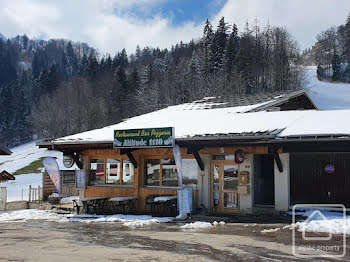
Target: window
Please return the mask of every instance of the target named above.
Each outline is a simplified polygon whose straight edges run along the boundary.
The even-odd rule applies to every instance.
[[[103,184],[114,185],[133,185],[134,171],[134,167],[132,163],[128,160],[118,159],[90,159],[90,185],[99,185]]]
[[[183,184],[186,186],[192,187],[196,187],[198,183],[198,165],[196,160],[194,159],[182,159],[183,180]]]
[[[63,180],[63,184],[74,184],[75,182],[75,171],[61,171],[62,173]]]
[[[145,185],[150,186],[159,186],[160,184],[160,160],[158,159],[148,159],[150,160],[145,160]]]
[[[178,176],[176,168],[175,160],[171,158],[167,158],[169,159],[163,159],[161,160],[162,166],[162,186],[178,186]]]
[[[91,185],[95,185],[104,184],[104,159],[91,159],[90,164],[90,183]]]
[[[123,169],[122,184],[125,185],[131,185],[133,184],[134,172],[134,167],[132,163],[128,160],[123,160]]]
[[[106,184],[119,184],[120,178],[121,161],[116,159],[107,159],[106,166]]]

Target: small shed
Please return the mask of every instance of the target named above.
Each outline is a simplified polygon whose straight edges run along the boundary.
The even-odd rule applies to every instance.
[[[15,180],[15,176],[14,176],[8,172],[4,170],[0,173],[0,183],[3,182],[5,182],[9,180]]]

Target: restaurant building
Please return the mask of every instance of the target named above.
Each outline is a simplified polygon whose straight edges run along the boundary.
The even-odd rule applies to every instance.
[[[200,209],[207,213],[245,213],[267,211],[287,211],[292,204],[301,203],[339,203],[350,204],[350,197],[349,193],[350,179],[348,175],[350,166],[350,122],[340,120],[349,118],[350,110],[320,111],[304,90],[273,97],[266,97],[249,95],[238,97],[233,101],[223,101],[217,98],[208,98],[190,103],[170,107],[157,111],[128,119],[118,124],[49,141],[37,143],[39,147],[62,151],[64,155],[70,156],[85,173],[85,186],[80,192],[81,197],[137,197],[137,212],[144,213],[146,197],[150,195],[176,195],[180,184],[172,147],[174,142],[180,147],[182,158],[183,185],[193,189],[194,210]],[[130,141],[137,136],[154,132],[156,137],[151,137],[146,141]],[[168,130],[168,139],[157,140],[157,131]],[[131,138],[127,141],[120,141],[120,137]]]

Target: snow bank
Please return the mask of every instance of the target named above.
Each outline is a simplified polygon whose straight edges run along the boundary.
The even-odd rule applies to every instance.
[[[196,222],[189,223],[182,226],[180,226],[180,228],[185,229],[204,229],[214,227],[220,225],[222,226],[225,225],[225,222],[221,221],[221,222],[214,221],[213,223],[207,222],[196,221]]]
[[[295,223],[290,226],[291,230],[294,226],[299,231],[314,232],[318,232],[338,234],[347,233],[345,234],[350,234],[350,216],[346,216],[344,217],[343,213],[326,211],[324,210],[319,210],[322,215],[317,214],[313,216],[312,215],[315,210],[309,209],[310,210],[299,211],[295,213],[308,219]],[[287,214],[291,214],[290,212]]]
[[[319,220],[315,220],[308,222],[298,222],[297,221],[296,226],[301,233],[301,231],[312,232],[322,232],[336,234],[342,234],[345,232],[346,234],[350,234],[350,220],[349,218],[347,219],[341,219]]]
[[[212,224],[208,222],[203,222],[197,221],[192,223],[191,223],[183,225],[184,226],[180,226],[180,228],[185,229],[197,229],[210,228],[214,226]]]
[[[275,228],[271,229],[265,229],[259,232],[264,233],[269,233],[276,232],[280,230],[280,228]]]
[[[133,227],[138,227],[147,226],[158,223],[162,223],[169,222],[173,220],[173,218],[167,217],[155,217],[144,215],[129,215],[117,214],[115,215],[106,216],[98,215],[74,215],[70,220],[71,222],[75,222],[98,223],[102,223],[121,222],[124,226]]]
[[[56,213],[51,211],[32,209],[24,209],[26,210],[10,211],[6,211],[0,212],[0,223],[17,222],[26,222],[32,220],[42,220],[56,222],[73,222],[96,223],[111,223],[118,222],[125,226],[130,227],[141,227],[153,225],[153,224],[169,222],[173,220],[173,218],[167,217],[154,217],[143,215],[125,215],[119,214],[107,216],[97,215],[75,215],[71,214],[65,215]]]
[[[31,220],[42,220],[58,222],[66,222],[68,221],[68,217],[63,215],[57,214],[53,212],[49,211],[33,209],[27,209],[23,210],[11,211],[6,211],[0,212],[0,223],[9,222],[25,222]]]

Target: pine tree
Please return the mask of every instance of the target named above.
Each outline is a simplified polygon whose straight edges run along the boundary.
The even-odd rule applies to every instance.
[[[202,44],[203,42],[204,56],[202,70],[204,77],[206,83],[208,83],[209,76],[211,71],[210,57],[212,56],[210,46],[213,40],[214,36],[213,29],[212,31],[212,26],[208,19],[207,18],[205,25],[203,33]]]
[[[224,56],[223,60],[224,66],[226,73],[230,74],[233,70],[236,65],[236,57],[238,52],[239,46],[238,29],[236,25],[237,24],[233,24],[232,31],[227,41],[227,43],[224,52]]]
[[[210,47],[211,51],[211,57],[209,57],[209,60],[212,67],[214,73],[218,73],[223,67],[224,50],[225,50],[227,38],[227,31],[229,28],[223,17],[220,20],[212,42]]]
[[[336,53],[334,53],[332,59],[332,70],[333,72],[332,77],[332,81],[337,81],[341,79],[340,64],[341,66],[340,59],[340,58],[338,54]]]
[[[71,76],[76,75],[78,72],[78,60],[72,45],[71,41],[69,41],[67,45],[67,58],[69,66],[69,67],[67,71],[68,75]]]

